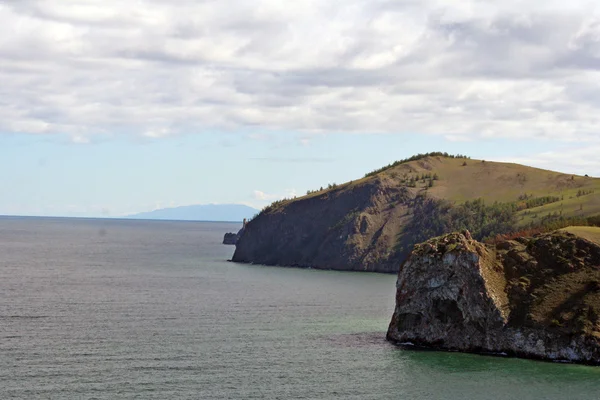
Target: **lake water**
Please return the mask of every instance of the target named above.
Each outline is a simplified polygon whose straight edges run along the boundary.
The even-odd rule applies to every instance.
[[[232,256],[233,247],[220,245],[224,232],[237,230],[239,224],[143,221],[22,218],[0,218],[0,399],[433,399],[600,399],[600,368],[461,354],[402,350],[385,342],[384,335],[393,309],[395,277],[390,275],[322,271],[234,264],[225,261]]]

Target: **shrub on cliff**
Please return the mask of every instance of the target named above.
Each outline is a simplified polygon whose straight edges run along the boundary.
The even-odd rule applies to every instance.
[[[413,217],[407,224],[401,234],[395,250],[400,254],[404,254],[411,250],[412,245],[446,233],[468,229],[476,240],[480,240],[516,230],[516,205],[512,203],[494,203],[488,206],[481,198],[458,205],[454,205],[450,201],[429,198],[421,194],[415,198],[413,206]]]

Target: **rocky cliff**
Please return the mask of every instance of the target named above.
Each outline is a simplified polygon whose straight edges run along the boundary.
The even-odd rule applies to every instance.
[[[239,239],[242,235],[244,233],[246,224],[247,224],[247,220],[243,218],[243,225],[241,229],[236,233],[231,232],[227,233],[224,234],[224,238],[222,243],[226,245],[237,245]]]
[[[240,233],[235,233],[229,232],[231,233],[226,233],[224,234],[224,238],[222,243],[226,245],[236,245],[238,241],[240,236],[241,236]]]
[[[266,208],[248,224],[237,245],[232,261],[272,265],[307,267],[311,268],[395,273],[414,244],[443,233],[468,228],[477,239],[512,231],[516,216],[510,206],[491,209],[493,204],[508,204],[521,198],[520,211],[519,222],[526,223],[540,212],[545,215],[551,212],[558,215],[559,209],[545,209],[559,204],[540,202],[541,207],[529,209],[532,193],[554,194],[556,199],[564,198],[564,205],[560,203],[560,215],[567,216],[600,211],[596,205],[600,203],[600,179],[579,177],[512,164],[488,162],[455,157],[425,156],[368,174],[365,178],[313,192],[301,197],[277,202]],[[591,202],[583,207],[578,203],[569,207],[570,198]],[[482,199],[467,206],[469,200]],[[577,197],[583,191],[589,195]]]
[[[237,244],[232,262],[249,262],[268,265],[298,266],[325,269],[387,272],[396,272],[398,262],[392,262],[389,257],[401,232],[402,222],[408,218],[407,212],[408,206],[414,197],[414,192],[384,179],[373,179],[366,182],[350,183],[338,189],[292,201],[262,213],[256,218],[248,223],[244,232]]]
[[[470,239],[469,235],[455,233],[432,239],[416,246],[400,268],[397,283],[396,306],[387,335],[388,340],[398,343],[410,343],[431,348],[480,353],[495,353],[532,358],[596,364],[600,362],[600,245],[565,232],[555,232],[531,238],[521,238],[492,245],[485,245]]]

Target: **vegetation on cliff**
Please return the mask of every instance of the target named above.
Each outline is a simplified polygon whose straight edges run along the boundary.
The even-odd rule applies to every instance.
[[[241,239],[233,259],[237,261],[324,268],[388,272],[395,272],[414,243],[454,230],[469,229],[478,240],[492,240],[499,235],[535,229],[542,231],[561,228],[570,225],[591,225],[600,223],[600,218],[591,218],[600,214],[600,179],[565,174],[518,165],[470,159],[462,155],[454,156],[443,153],[429,153],[392,163],[368,174],[364,178],[341,184],[333,184],[298,198],[280,200],[266,207],[248,225],[250,229]],[[293,234],[304,239],[295,241]]]
[[[444,233],[469,229],[474,237],[479,240],[492,237],[499,233],[509,232],[516,229],[517,221],[514,203],[494,203],[488,206],[482,198],[456,205],[447,200],[430,198],[424,195],[417,195],[412,208],[412,218],[405,226],[403,232],[403,240],[399,240],[400,249],[402,251],[410,251],[410,245],[421,242]]]
[[[403,253],[410,251],[412,245],[449,232],[468,229],[476,240],[485,241],[497,241],[509,237],[525,236],[532,233],[537,234],[552,231],[571,226],[600,226],[600,222],[597,217],[586,217],[580,216],[566,217],[556,214],[546,215],[525,225],[519,223],[518,212],[524,209],[533,208],[556,201],[559,197],[551,196],[529,199],[525,205],[520,201],[505,203],[494,202],[488,205],[481,198],[459,204],[454,204],[447,200],[431,198],[424,195],[417,195],[414,201],[412,210],[413,218],[404,226],[403,235],[399,238],[397,250]]]

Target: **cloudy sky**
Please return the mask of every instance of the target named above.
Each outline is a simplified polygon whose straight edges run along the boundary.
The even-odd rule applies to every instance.
[[[259,207],[279,197],[299,194],[322,185],[354,179],[386,163],[420,152],[441,150],[491,160],[508,160],[561,171],[600,176],[600,7],[594,1],[436,0],[175,0],[0,0],[0,214],[115,216],[172,205],[207,203],[243,203]]]

